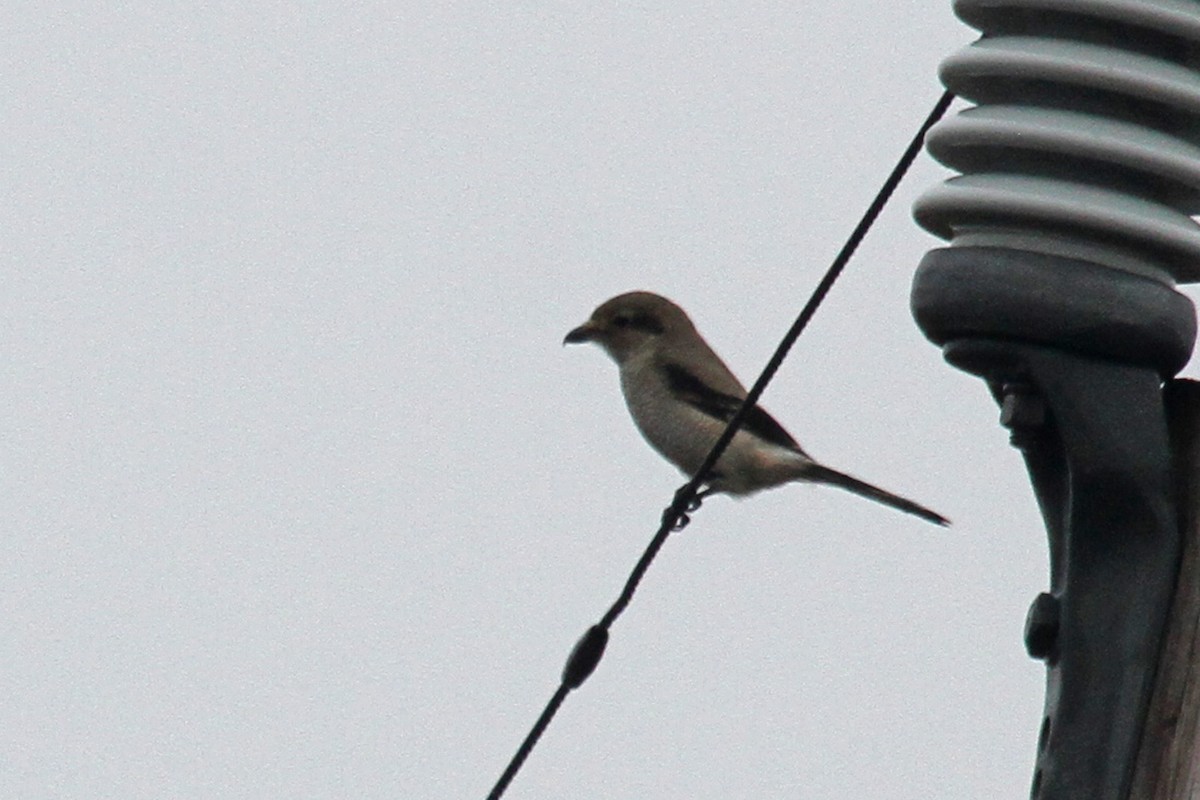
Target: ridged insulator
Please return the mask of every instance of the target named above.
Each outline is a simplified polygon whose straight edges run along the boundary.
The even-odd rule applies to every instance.
[[[923,194],[913,209],[921,226],[956,246],[1002,247],[1082,260],[1170,282],[1200,282],[1200,228],[1190,216],[1200,212],[1200,4],[1192,0],[956,0],[955,13],[984,37],[942,62],[941,81],[958,96],[976,105],[934,126],[927,139],[928,151],[939,161],[962,174]]]

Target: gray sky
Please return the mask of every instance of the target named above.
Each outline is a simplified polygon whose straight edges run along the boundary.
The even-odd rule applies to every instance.
[[[614,598],[681,478],[640,441],[619,398],[614,368],[597,349],[561,349],[562,335],[611,294],[642,287],[676,298],[747,383],[755,376],[937,95],[936,63],[974,38],[943,1],[833,3],[624,4],[608,3],[333,3],[26,7],[8,14],[3,39],[1,368],[7,392],[0,516],[8,545],[0,566],[0,792],[10,798],[482,798],[553,690],[568,649]],[[572,695],[510,791],[511,798],[792,797],[948,798],[1026,795],[1042,701],[1042,671],[1020,644],[1025,608],[1046,582],[1044,536],[1020,461],[981,382],[947,366],[910,320],[907,288],[922,253],[939,243],[911,222],[911,201],[947,174],[923,157],[766,394],[765,404],[817,458],[934,507],[956,521],[948,532],[832,489],[792,486],[742,502],[716,497],[663,550],[590,682]]]

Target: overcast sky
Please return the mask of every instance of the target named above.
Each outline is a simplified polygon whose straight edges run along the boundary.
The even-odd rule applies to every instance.
[[[835,3],[443,3],[59,4],[10,10],[4,22],[0,230],[4,469],[0,475],[0,795],[15,798],[483,798],[554,689],[567,652],[614,598],[682,478],[642,443],[621,404],[614,367],[597,348],[561,348],[562,336],[606,297],[635,288],[675,298],[747,383],[755,377],[939,92],[936,63],[975,38],[942,1]],[[936,241],[911,222],[911,201],[948,174],[923,156],[763,399],[813,456],[935,508],[955,521],[948,531],[830,488],[791,486],[741,502],[715,497],[660,554],[592,679],[571,696],[508,794],[514,798],[942,798],[1026,796],[1043,698],[1043,673],[1020,643],[1026,607],[1047,582],[1044,536],[1024,471],[981,381],[950,368],[914,326],[907,304],[913,268]]]

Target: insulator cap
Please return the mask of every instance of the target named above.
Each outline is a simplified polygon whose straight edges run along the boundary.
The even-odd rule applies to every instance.
[[[958,339],[980,338],[1037,342],[1089,356],[1151,367],[1164,376],[1175,375],[1187,362],[1197,333],[1194,304],[1160,280],[1065,257],[999,247],[952,247],[932,250],[925,255],[914,278],[911,300],[913,314],[926,336],[941,346]]]

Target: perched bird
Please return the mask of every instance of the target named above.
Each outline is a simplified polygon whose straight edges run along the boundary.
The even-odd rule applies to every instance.
[[[695,474],[748,392],[700,335],[686,313],[669,299],[649,292],[637,291],[616,296],[599,306],[585,323],[567,333],[563,344],[595,342],[618,364],[623,394],[631,414],[643,437],[662,455],[689,477]],[[755,405],[710,474],[702,497],[715,492],[741,496],[795,481],[828,483],[940,525],[949,525],[949,520],[926,507],[814,461],[773,417]]]

